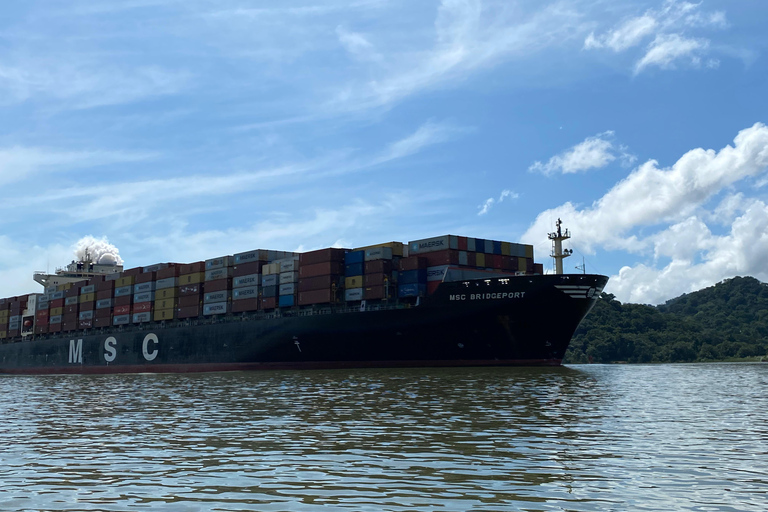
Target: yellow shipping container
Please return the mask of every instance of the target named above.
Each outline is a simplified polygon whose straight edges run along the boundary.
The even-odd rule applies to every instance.
[[[479,267],[485,267],[486,265],[486,261],[485,256],[487,256],[483,253],[480,252],[476,253],[476,266]]]
[[[525,257],[529,259],[533,259],[534,257],[534,253],[533,249],[534,249],[532,245],[525,245]]]
[[[167,309],[163,309],[155,310],[154,315],[154,321],[171,320],[175,318],[175,314],[176,310],[175,308],[171,308]]]
[[[122,287],[132,285],[134,284],[135,278],[134,276],[125,276],[127,277],[122,277],[116,280],[115,287]]]
[[[95,293],[86,293],[88,294],[83,294],[79,296],[79,302],[81,303],[90,302],[94,302],[95,300]]]
[[[387,243],[377,244],[364,247],[353,249],[354,251],[367,250],[382,247],[387,247],[392,249],[392,255],[395,256],[402,257],[404,249],[404,244],[400,242],[393,241]]]
[[[523,257],[518,257],[518,271],[526,272],[527,268],[527,259]]]
[[[4,339],[7,338],[7,331],[3,330],[4,331],[0,331],[0,339]]]
[[[509,256],[511,256],[511,243],[509,242],[503,242],[502,240],[501,245],[501,251],[502,255]]]
[[[0,310],[0,320],[3,320],[4,318],[6,321],[9,316],[9,310]]]
[[[205,276],[205,272],[197,272],[199,273],[186,274],[179,277],[179,286],[185,285],[198,284],[204,281]]]
[[[280,272],[280,264],[278,263],[272,263],[270,264],[264,265],[262,268],[262,275],[266,275],[279,274]]]
[[[63,314],[64,307],[57,307],[55,308],[50,308],[50,311],[49,316],[58,316]]]
[[[155,300],[166,299],[171,299],[177,297],[178,292],[177,288],[166,288],[164,289],[156,290],[155,295]]]
[[[155,305],[155,309],[175,309],[177,305],[175,298],[158,300],[156,296]]]
[[[57,291],[65,291],[72,287],[72,283],[66,283],[58,285],[57,286]]]
[[[359,288],[363,287],[363,276],[351,276],[345,278],[345,288],[348,289]]]

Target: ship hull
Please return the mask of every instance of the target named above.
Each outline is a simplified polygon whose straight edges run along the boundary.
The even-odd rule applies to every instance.
[[[607,277],[596,275],[571,275],[567,276],[522,276],[444,283],[420,305],[411,307],[391,307],[371,304],[367,310],[325,306],[309,309],[284,311],[277,314],[195,319],[191,321],[145,324],[129,328],[81,331],[0,345],[0,373],[30,374],[151,373],[370,367],[550,365],[559,365],[575,329],[591,308],[607,281]]]

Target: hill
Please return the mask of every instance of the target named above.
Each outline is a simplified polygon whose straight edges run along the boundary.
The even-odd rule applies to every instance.
[[[597,363],[624,362],[634,363],[711,361],[764,356],[768,356],[768,285],[750,277],[735,277],[701,290],[672,299],[659,306],[620,303],[613,295],[603,293],[593,309],[578,328],[565,357],[564,363],[593,362]]]

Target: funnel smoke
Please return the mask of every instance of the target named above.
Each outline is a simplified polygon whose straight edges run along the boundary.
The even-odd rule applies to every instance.
[[[90,258],[94,263],[102,265],[122,265],[123,261],[119,254],[119,250],[113,245],[109,243],[106,237],[99,239],[89,235],[79,240],[75,245],[75,253],[77,261],[84,261],[87,251]]]

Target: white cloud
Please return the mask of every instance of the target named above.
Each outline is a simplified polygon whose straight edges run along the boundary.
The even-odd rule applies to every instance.
[[[699,54],[704,53],[708,48],[709,44],[708,40],[687,38],[681,36],[677,34],[669,35],[658,35],[649,46],[647,52],[643,58],[638,61],[635,67],[635,74],[639,73],[646,68],[652,66],[657,66],[663,69],[670,69],[675,61],[685,58],[689,58],[691,62],[695,65],[700,62]]]
[[[582,172],[590,169],[604,167],[615,160],[616,149],[609,139],[615,134],[611,131],[607,131],[587,139],[562,153],[551,158],[545,163],[537,161],[529,167],[529,171],[542,173],[548,175],[558,172],[565,174]],[[621,147],[624,158],[633,158],[625,152],[625,148]]]
[[[656,161],[650,161],[638,167],[591,206],[580,209],[575,205],[568,203],[540,214],[522,239],[536,245],[543,242],[555,219],[562,217],[574,235],[573,244],[584,252],[592,252],[598,248],[642,253],[652,249],[655,259],[670,258],[671,262],[660,271],[644,264],[625,268],[613,278],[609,290],[623,300],[643,302],[656,302],[693,289],[739,273],[768,277],[763,255],[768,253],[768,231],[762,231],[768,223],[768,208],[758,200],[741,206],[745,213],[733,221],[730,236],[715,237],[706,225],[701,210],[706,202],[719,192],[744,179],[758,177],[768,169],[768,126],[758,123],[739,132],[732,146],[726,146],[719,151],[699,149],[690,150],[669,168],[659,168]],[[709,218],[727,219],[739,212],[736,195],[722,201]],[[667,280],[664,284],[651,283],[654,279]],[[662,226],[661,230],[654,233],[652,228]],[[647,233],[639,228],[648,228],[651,232]]]
[[[695,67],[701,64],[702,56],[706,55],[710,48],[710,40],[706,38],[689,36],[685,33],[694,29],[722,29],[728,26],[724,11],[702,12],[700,3],[681,2],[674,0],[667,0],[660,10],[649,10],[642,15],[630,18],[601,34],[590,33],[584,41],[584,50],[608,48],[619,54],[640,45],[647,39],[653,38],[646,48],[643,55],[634,65],[634,73],[637,74],[653,65],[665,69],[671,69],[676,61],[687,60]],[[720,63],[717,59],[709,59],[704,67],[712,69]]]
[[[374,45],[362,34],[346,30],[341,26],[337,26],[336,31],[340,43],[348,53],[361,60],[380,60],[381,56],[376,53]]]
[[[478,216],[481,216],[487,214],[495,203],[501,203],[507,198],[516,199],[520,195],[510,190],[506,189],[501,192],[498,200],[491,198],[486,199],[484,203],[478,207],[480,211],[478,212]]]

